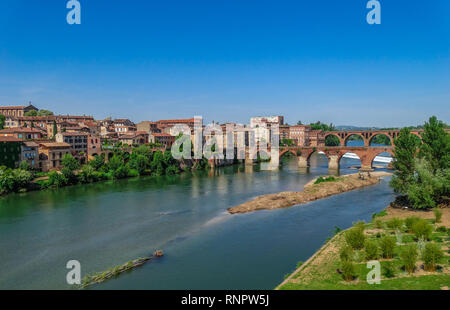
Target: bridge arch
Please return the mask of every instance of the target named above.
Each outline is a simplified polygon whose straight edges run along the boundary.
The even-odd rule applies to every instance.
[[[362,165],[361,154],[359,154],[353,151],[345,151],[340,154],[338,158],[338,162],[339,168],[348,168],[346,169],[353,167],[361,167]]]
[[[388,157],[385,155],[389,154],[392,159],[394,156],[394,154],[392,150],[388,149],[385,150],[373,153],[371,155],[369,159],[370,163],[370,167],[373,168],[374,166],[374,161],[376,157],[381,155],[385,157]],[[387,162],[386,165],[387,167]]]
[[[375,133],[374,135],[370,137],[368,143],[369,141],[368,146],[374,146],[371,144],[379,144],[376,146],[392,146],[393,144],[393,137],[385,133]]]
[[[365,146],[366,144],[366,140],[363,134],[361,133],[353,133],[349,134],[349,135],[345,137],[344,141],[344,145],[342,146],[348,146],[348,142],[352,140],[349,138],[356,137],[360,137],[364,144]]]
[[[290,149],[286,149],[282,150],[279,154],[279,159],[282,159],[282,157],[289,153],[295,155],[293,156],[297,156],[297,154],[294,150]]]
[[[342,146],[343,142],[343,140],[338,134],[331,132],[327,132],[329,133],[325,133],[325,146]]]

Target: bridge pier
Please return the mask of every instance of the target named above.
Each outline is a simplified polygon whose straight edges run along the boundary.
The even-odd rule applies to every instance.
[[[297,159],[298,157],[298,167],[301,168],[308,168],[309,164],[308,163],[308,159],[302,156],[298,156]]]
[[[329,155],[328,158],[328,169],[331,170],[339,170],[339,156],[337,155]]]

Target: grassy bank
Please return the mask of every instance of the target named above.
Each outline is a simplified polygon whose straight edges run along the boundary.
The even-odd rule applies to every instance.
[[[412,215],[408,212],[401,217],[398,210],[387,209],[368,224],[357,224],[351,229],[340,232],[329,241],[305,263],[290,275],[276,288],[284,290],[381,290],[394,290],[407,289],[436,290],[445,289],[450,286],[450,232],[448,222],[444,219],[450,217],[450,209],[443,209],[444,216],[438,224],[430,215],[434,212],[416,212]],[[371,269],[366,267],[369,260],[379,260],[381,267],[381,284],[368,284],[366,278]],[[362,238],[358,239],[357,233],[358,227],[362,230]],[[351,242],[356,248],[351,247]]]

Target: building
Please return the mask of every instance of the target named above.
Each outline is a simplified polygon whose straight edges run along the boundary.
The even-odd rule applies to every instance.
[[[277,124],[279,126],[284,124],[284,116],[269,116],[267,117],[252,117],[250,120],[250,128],[254,129],[255,139],[255,143],[270,143],[272,136],[272,126]]]
[[[163,145],[166,147],[171,147],[174,142],[176,137],[169,134],[159,133],[151,133],[149,137],[149,142],[152,143],[158,143]]]
[[[144,131],[136,131],[136,132],[119,136],[118,140],[123,144],[130,145],[140,145],[149,143],[149,133]]]
[[[0,130],[0,136],[5,136],[14,137],[20,139],[25,139],[29,140],[34,139],[40,139],[47,134],[43,131],[39,129],[35,128],[8,128],[6,129]]]
[[[4,115],[6,118],[6,116],[19,117],[23,116],[28,112],[34,110],[34,111],[38,111],[38,109],[32,105],[30,104],[27,106],[10,106],[0,107],[0,114]]]
[[[146,121],[142,121],[136,125],[137,129],[137,131],[141,131],[149,133],[161,133],[161,131],[158,127],[156,122]]]
[[[35,169],[39,168],[39,144],[33,141],[26,141],[22,143],[21,150],[21,155],[20,162],[26,161],[30,166],[30,167]]]
[[[21,155],[21,150],[22,140],[12,136],[0,136],[0,166],[5,166],[9,168],[16,168],[19,163]]]
[[[53,170],[60,169],[62,166],[62,159],[64,155],[71,153],[71,149],[70,144],[62,142],[40,142],[39,145],[39,167],[43,172],[47,172]]]
[[[310,146],[316,147],[321,146],[325,146],[325,132],[322,130],[311,130],[309,137],[310,142]]]
[[[157,127],[160,131],[162,133],[176,136],[179,130],[178,128],[174,128],[176,124],[177,125],[186,125],[190,130],[193,135],[195,123],[199,121],[198,126],[202,127],[202,121],[200,120],[196,120],[195,118],[191,118],[189,119],[178,119],[160,120],[156,122]]]
[[[101,145],[101,140],[100,136],[91,134],[89,134],[87,138],[87,151],[88,159],[92,159],[94,156],[102,154],[101,153],[102,148]]]
[[[289,131],[289,139],[293,140],[296,145],[299,146],[309,146],[310,144],[310,138],[311,126],[307,125],[297,125],[293,126],[290,126]]]
[[[115,119],[113,122],[113,127],[115,132],[120,135],[125,134],[136,131],[136,126],[133,122],[128,119]]]
[[[290,126],[288,125],[279,125],[279,129],[280,141],[284,139],[290,139]]]

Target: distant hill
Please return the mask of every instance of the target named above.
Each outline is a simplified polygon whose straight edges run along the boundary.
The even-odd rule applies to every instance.
[[[350,131],[367,130],[378,130],[381,128],[377,127],[362,127],[347,125],[338,125],[340,126],[335,126],[336,130],[343,131]]]

